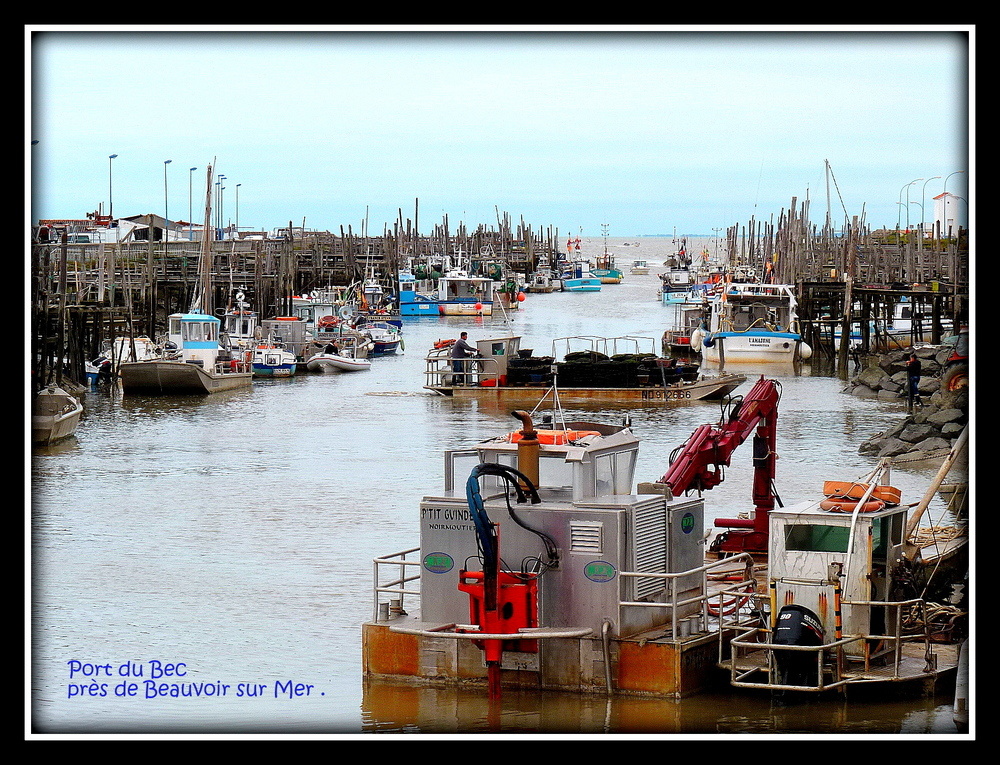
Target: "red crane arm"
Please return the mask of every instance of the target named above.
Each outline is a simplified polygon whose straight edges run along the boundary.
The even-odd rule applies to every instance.
[[[659,483],[668,484],[674,496],[679,496],[689,489],[708,490],[722,482],[721,465],[728,466],[733,452],[760,426],[759,436],[766,442],[767,452],[759,457],[755,455],[754,463],[758,474],[755,478],[755,503],[760,493],[758,483],[769,488],[773,473],[775,420],[779,396],[777,383],[762,376],[744,398],[739,409],[728,421],[717,426],[703,425],[697,428],[673,461]]]

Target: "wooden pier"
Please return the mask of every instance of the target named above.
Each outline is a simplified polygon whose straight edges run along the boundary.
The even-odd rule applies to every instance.
[[[957,328],[969,320],[969,272],[968,233],[964,230],[928,238],[909,231],[870,231],[861,219],[853,218],[840,230],[808,224],[808,202],[800,206],[795,199],[775,220],[731,227],[727,232],[728,266],[752,268],[760,281],[797,285],[803,335],[818,357],[846,370],[849,350],[835,338],[853,324],[862,327],[862,345],[850,355],[878,350],[889,340],[879,332],[901,296],[910,300],[915,319],[912,340],[927,337],[939,343],[946,326]],[[38,386],[64,375],[79,382],[85,381],[84,361],[95,358],[104,339],[122,335],[154,336],[163,330],[168,314],[187,310],[197,285],[201,243],[195,239],[163,239],[165,227],[183,237],[183,226],[149,214],[145,240],[96,243],[79,242],[64,231],[46,241],[34,241],[31,250],[32,371]],[[292,313],[292,297],[319,289],[356,283],[369,274],[378,274],[387,292],[394,293],[396,272],[412,262],[443,263],[445,256],[470,260],[473,267],[500,263],[514,271],[530,275],[541,262],[556,262],[560,249],[558,230],[548,226],[537,229],[498,213],[496,228],[450,229],[447,217],[425,234],[418,234],[416,220],[404,219],[401,211],[398,220],[376,237],[341,226],[338,233],[306,230],[291,224],[269,237],[263,232],[240,232],[240,237],[211,243],[211,304],[221,310],[232,305],[234,294],[242,291],[251,308],[264,318]]]

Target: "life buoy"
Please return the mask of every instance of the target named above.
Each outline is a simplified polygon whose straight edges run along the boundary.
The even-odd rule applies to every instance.
[[[542,444],[562,445],[572,441],[576,441],[589,436],[600,436],[601,434],[597,431],[571,430],[537,430],[536,433],[537,440]],[[524,437],[521,431],[515,431],[510,434],[510,443],[516,443],[521,441]]]
[[[345,305],[340,308],[339,312],[339,316],[343,319],[349,319],[353,314],[353,309],[349,306]]]
[[[820,505],[821,509],[833,512],[852,513],[858,508],[859,503],[855,502],[829,498],[821,501]],[[860,507],[859,511],[864,513],[875,512],[884,508],[887,504],[880,500],[869,500]]]
[[[327,315],[320,318],[318,322],[318,327],[336,327],[339,323],[339,319],[332,315]]]
[[[440,339],[434,343],[434,349],[440,349],[449,347],[455,343],[455,339],[441,340]]]

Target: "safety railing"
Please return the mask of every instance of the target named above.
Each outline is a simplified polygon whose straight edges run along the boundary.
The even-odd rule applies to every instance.
[[[660,601],[619,601],[619,608],[656,608],[669,610],[671,632],[676,637],[686,637],[683,622],[695,614],[679,617],[679,612],[686,613],[696,611],[702,625],[707,626],[710,618],[742,610],[753,596],[756,585],[753,569],[753,557],[748,553],[741,553],[683,572],[661,573],[620,571],[622,579],[650,579],[663,581],[667,599]],[[730,587],[737,594],[723,599],[722,594],[709,592],[709,578],[711,573],[722,570],[736,572],[732,576],[739,577]],[[688,590],[696,590],[699,594],[679,599],[678,586],[683,586]],[[719,597],[718,606],[713,605],[714,597]],[[697,587],[691,581],[698,576]],[[721,592],[730,592],[729,587]],[[738,564],[742,564],[742,574]]]
[[[770,642],[774,632],[766,626],[753,626],[745,622],[719,622],[719,665],[729,664],[731,685],[735,687],[819,692],[843,686],[849,683],[874,679],[899,680],[903,655],[903,614],[914,607],[925,610],[924,600],[917,598],[905,601],[842,601],[843,606],[886,609],[887,617],[892,611],[892,634],[852,634],[815,646],[780,645]],[[799,675],[800,684],[782,683],[779,668],[781,654],[787,659],[797,654],[813,654],[815,661],[815,683],[807,683],[803,675]],[[929,669],[935,663],[929,637],[925,635],[925,658]],[[875,674],[873,660],[887,656],[887,661]],[[766,682],[756,682],[749,678],[766,674]],[[857,643],[858,649],[849,656],[846,647]],[[741,632],[726,643],[725,637],[735,630]],[[729,659],[724,658],[727,644],[730,651]],[[872,645],[882,647],[872,652]],[[803,666],[809,660],[802,658]],[[852,662],[857,669],[849,668]]]
[[[430,351],[425,358],[425,387],[435,389],[463,386],[475,387],[491,381],[497,381],[493,384],[499,384],[500,368],[499,361],[488,356],[454,359],[450,358],[450,347]],[[453,365],[457,361],[462,361],[462,372],[456,372]]]
[[[407,559],[407,556],[420,551],[419,546],[374,559],[373,594],[373,621],[386,621],[392,613],[399,614],[405,613],[404,597],[419,597],[420,589],[408,589],[409,584],[420,581],[419,567],[421,564],[419,559]],[[412,571],[413,567],[417,567],[417,574],[407,574],[408,570]],[[381,602],[384,596],[390,597],[387,601]]]

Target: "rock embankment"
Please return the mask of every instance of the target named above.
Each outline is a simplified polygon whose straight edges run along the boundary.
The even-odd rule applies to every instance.
[[[920,402],[904,420],[885,431],[869,438],[859,449],[861,453],[884,457],[899,457],[905,454],[907,459],[933,459],[950,450],[957,440],[968,421],[968,387],[952,393],[941,388],[941,373],[953,348],[949,345],[918,347],[915,352],[921,362],[922,372],[918,388]],[[871,359],[866,368],[849,383],[845,391],[854,395],[884,400],[905,401],[907,393],[906,363],[910,353],[908,349],[893,351]]]

